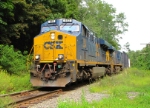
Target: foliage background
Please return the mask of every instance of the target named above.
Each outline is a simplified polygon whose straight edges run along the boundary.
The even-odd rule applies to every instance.
[[[141,50],[135,51],[130,51],[128,52],[130,59],[132,68],[133,67],[135,67],[139,69],[150,70],[150,47],[148,44],[146,47]]]
[[[84,5],[82,0],[28,0],[1,0],[0,5],[0,41],[1,47],[0,45],[1,50],[0,57],[0,65],[4,69],[5,69],[10,73],[16,74],[25,70],[26,61],[26,57],[31,48],[33,44],[33,39],[39,32],[41,23],[50,19],[63,18],[72,18],[78,20],[82,22],[95,32],[95,34],[99,37],[103,38],[113,45],[116,49],[120,49],[120,45],[118,43],[121,38],[120,35],[127,31],[128,23],[124,20],[126,20],[124,13],[116,13],[116,10],[112,5],[100,0],[84,0]],[[23,52],[27,52],[24,55]],[[21,69],[16,69],[19,67]]]

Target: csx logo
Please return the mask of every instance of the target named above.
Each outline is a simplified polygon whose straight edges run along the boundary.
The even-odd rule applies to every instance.
[[[62,41],[52,41],[54,42],[49,41],[44,43],[44,48],[47,49],[54,49],[54,48],[58,49],[62,49],[64,48],[60,45],[64,42]]]

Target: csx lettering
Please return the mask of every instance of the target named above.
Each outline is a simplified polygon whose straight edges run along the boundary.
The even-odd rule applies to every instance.
[[[62,49],[64,48],[60,45],[64,42],[60,41],[57,41],[53,42],[49,41],[44,43],[44,48],[47,49],[53,49],[54,48],[58,49]]]

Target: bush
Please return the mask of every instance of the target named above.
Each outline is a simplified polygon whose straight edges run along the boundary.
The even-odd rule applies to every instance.
[[[31,74],[27,73],[20,75],[11,75],[7,73],[8,72],[4,70],[0,70],[0,80],[1,78],[0,82],[0,86],[1,84],[0,89],[0,94],[5,94],[14,92],[18,92],[24,90],[28,90],[32,89],[32,87],[30,81],[30,75]]]
[[[17,74],[21,72],[25,72],[27,70],[26,67],[26,56],[21,53],[21,51],[14,51],[14,49],[12,45],[11,46],[5,45],[7,46],[1,45],[0,46],[0,66],[3,66],[1,67],[9,72],[7,73],[13,74]]]

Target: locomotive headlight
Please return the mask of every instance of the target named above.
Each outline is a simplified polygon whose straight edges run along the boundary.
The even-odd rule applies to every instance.
[[[36,55],[35,58],[36,60],[40,59],[40,55]]]
[[[63,54],[59,54],[58,57],[59,60],[64,58],[64,55]]]
[[[55,33],[51,33],[51,39],[54,40],[55,38]]]

